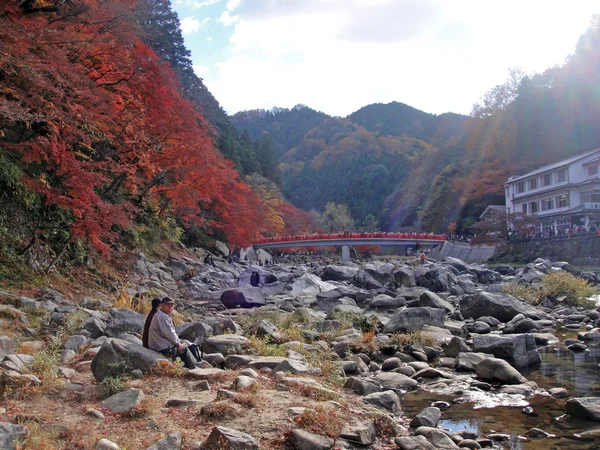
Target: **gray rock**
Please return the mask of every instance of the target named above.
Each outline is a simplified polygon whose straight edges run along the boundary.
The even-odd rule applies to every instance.
[[[362,446],[367,446],[371,445],[375,441],[376,435],[376,430],[373,422],[367,422],[369,423],[364,423],[352,425],[353,426],[346,425],[341,432],[339,437],[348,441],[354,443],[358,444]]]
[[[433,292],[429,291],[425,291],[420,296],[418,305],[422,307],[430,307],[435,308],[442,309],[451,314],[454,310],[454,307],[448,302],[439,297],[438,295]]]
[[[162,438],[146,449],[148,450],[179,450],[182,445],[182,436],[181,432],[177,431],[170,434]]]
[[[358,268],[354,267],[341,266],[333,265],[329,265],[324,267],[320,276],[323,281],[351,281],[355,276],[358,272]]]
[[[71,336],[65,341],[63,345],[65,349],[69,349],[74,351],[77,352],[83,347],[87,344],[87,338],[84,336],[78,335],[74,335],[72,336]]]
[[[407,391],[415,387],[418,383],[417,381],[405,375],[399,373],[389,372],[382,372],[374,377],[375,380],[380,383],[383,388]]]
[[[27,437],[28,433],[28,429],[27,427],[6,422],[0,422],[0,448],[7,450],[16,450],[18,442],[23,440]]]
[[[478,320],[468,326],[468,328],[471,333],[482,334],[488,334],[492,331],[490,325],[482,321]]]
[[[300,361],[293,360],[289,359],[285,359],[272,370],[275,372],[287,372],[295,374],[317,374],[321,373],[321,370],[315,367],[309,365]]]
[[[438,450],[434,445],[430,444],[424,436],[403,436],[401,437],[396,437],[394,441],[397,446],[400,450]]]
[[[539,318],[541,313],[532,306],[523,301],[516,298],[509,294],[503,293],[493,293],[481,291],[473,295],[464,296],[460,301],[460,310],[463,317],[477,319],[484,316],[491,316],[503,322],[507,322],[518,314],[523,314],[528,317]]]
[[[444,350],[444,355],[448,357],[455,358],[462,352],[469,352],[470,348],[466,344],[463,339],[457,336],[454,336],[447,345]]]
[[[215,426],[208,437],[204,444],[205,449],[210,450],[259,450],[260,446],[256,439],[249,434],[233,429],[220,426]]]
[[[245,337],[232,334],[227,334],[223,335],[212,336],[206,339],[203,346],[204,353],[220,353],[224,355],[235,353],[235,352],[250,346],[250,341]]]
[[[533,320],[525,317],[523,314],[518,314],[512,319],[508,322],[503,330],[503,334],[509,334],[526,333],[536,329],[537,327]]]
[[[16,350],[15,346],[12,340],[7,336],[0,336],[0,360],[1,360],[7,355],[14,354]]]
[[[289,435],[289,442],[292,448],[296,450],[328,450],[332,448],[335,442],[333,439],[320,435],[315,434],[301,429],[293,429]]]
[[[493,357],[493,355],[484,353],[472,352],[466,353],[461,353],[456,357],[454,365],[454,369],[458,371],[464,371],[475,372],[477,364],[483,360],[487,358]]]
[[[414,307],[400,310],[394,314],[384,328],[384,333],[409,332],[420,330],[425,326],[428,325],[436,326],[442,328],[444,325],[445,310],[427,307]]]
[[[413,270],[408,267],[400,267],[393,271],[392,277],[395,282],[399,285],[405,287],[415,287],[416,283]]]
[[[410,428],[418,428],[422,426],[431,427],[437,427],[438,424],[441,417],[441,412],[439,408],[435,407],[427,407],[417,414],[410,423]]]
[[[116,394],[104,400],[101,404],[102,407],[110,410],[115,413],[121,413],[130,411],[138,407],[140,403],[145,397],[143,391],[135,388],[131,388]]]
[[[102,346],[94,358],[91,363],[91,369],[94,376],[97,381],[101,381],[106,377],[114,375],[114,366],[125,363],[132,369],[138,369],[145,373],[149,373],[157,362],[166,359],[162,354],[132,343],[116,339],[108,339]]]
[[[476,364],[476,373],[479,379],[490,381],[497,381],[503,384],[518,384],[527,382],[526,378],[521,375],[516,369],[511,366],[508,362],[501,359],[493,358],[487,358]]]
[[[338,293],[340,291],[336,289],[336,290],[326,292],[317,296],[317,305],[319,309],[325,312],[329,312],[334,307],[343,305],[356,307],[357,305],[355,300],[349,297],[344,296],[340,297],[334,296],[330,297],[326,294],[334,293]]]
[[[176,331],[180,338],[199,344],[202,344],[207,338],[213,334],[213,331],[211,326],[203,322],[189,322],[176,327]]]
[[[369,308],[389,310],[390,309],[396,309],[405,305],[406,303],[406,299],[402,297],[392,297],[388,295],[384,294],[380,294],[375,297],[369,302]]]
[[[519,334],[521,335],[499,336],[488,335],[482,336],[476,336],[473,341],[473,352],[491,353],[496,357],[505,360],[517,369],[537,365],[541,363],[541,358],[537,349],[534,336],[530,334]]]
[[[403,363],[401,359],[397,357],[390,357],[383,361],[382,365],[381,366],[381,370],[386,371],[391,371],[400,367],[404,364]]]
[[[439,429],[431,427],[422,426],[416,429],[416,435],[424,436],[430,444],[431,443],[436,449],[443,450],[447,450],[458,449],[458,447],[447,434],[443,431]]]
[[[82,329],[88,332],[91,339],[96,339],[102,336],[106,333],[106,323],[98,318],[93,317],[89,317],[83,324]]]
[[[381,387],[379,383],[373,380],[366,378],[353,377],[349,377],[346,381],[343,387],[346,389],[349,389],[360,395],[366,395],[371,394],[377,392],[381,392]]]
[[[145,320],[144,316],[132,310],[125,308],[122,309],[115,308],[111,309],[106,327],[106,334],[110,337],[118,337],[121,333],[130,332],[136,333],[141,335],[143,332]]]
[[[566,406],[566,413],[574,416],[596,421],[600,421],[600,397],[585,397],[583,398],[572,398],[567,401]]]
[[[100,439],[96,445],[95,450],[120,450],[120,447],[115,443],[107,439],[103,438],[101,439]]]
[[[239,391],[244,391],[254,386],[258,386],[256,380],[250,377],[243,375],[237,376],[233,383],[233,389],[236,391],[241,392]]]
[[[368,403],[376,407],[376,408],[384,410],[396,415],[398,415],[402,413],[401,407],[400,400],[397,394],[393,392],[388,390],[389,391],[377,392],[367,395],[362,398],[363,402]]]

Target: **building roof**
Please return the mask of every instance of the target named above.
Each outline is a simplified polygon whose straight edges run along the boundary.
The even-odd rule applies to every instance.
[[[488,205],[486,208],[479,217],[480,220],[489,214],[492,214],[496,212],[504,213],[506,210],[506,206],[502,205]]]
[[[533,171],[520,176],[513,176],[509,178],[505,185],[507,184],[516,182],[534,175],[540,174],[549,171],[568,165],[578,160],[591,155],[597,152],[600,152],[600,148],[596,148],[596,149],[574,156],[570,158],[559,161],[542,167]]]

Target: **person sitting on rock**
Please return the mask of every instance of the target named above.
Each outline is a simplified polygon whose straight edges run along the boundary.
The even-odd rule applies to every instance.
[[[149,326],[148,339],[149,348],[162,354],[169,357],[174,360],[178,357],[182,360],[185,368],[192,369],[196,367],[197,360],[201,358],[200,352],[198,346],[186,340],[181,340],[177,334],[171,317],[174,311],[175,303],[173,299],[166,297],[161,300],[160,308],[154,315]]]
[[[161,298],[156,298],[152,300],[152,308],[147,317],[145,322],[142,339],[143,345],[145,348],[149,348],[148,341],[149,328],[151,323],[154,316],[158,310],[161,304]]]

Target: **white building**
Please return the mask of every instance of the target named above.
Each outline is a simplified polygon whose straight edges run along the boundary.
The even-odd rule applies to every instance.
[[[537,233],[546,233],[552,228],[557,231],[566,229],[576,225],[588,225],[592,223],[600,226],[600,180],[599,176],[600,154],[600,148],[545,166],[521,176],[511,176],[505,184],[506,210],[508,214],[522,215],[530,226],[534,227]]]

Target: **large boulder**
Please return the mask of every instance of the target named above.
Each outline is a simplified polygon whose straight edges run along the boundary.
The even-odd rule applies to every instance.
[[[426,307],[415,307],[411,308],[406,308],[398,311],[391,317],[389,322],[384,326],[384,333],[409,332],[420,330],[426,325],[436,326],[442,328],[444,325],[445,310],[441,309]]]
[[[11,339],[7,336],[0,336],[0,360],[1,360],[7,355],[14,354],[16,350],[15,344],[14,343],[12,339]]]
[[[145,321],[145,317],[142,315],[130,309],[124,308],[112,308],[110,311],[108,320],[105,331],[108,336],[114,338],[125,332],[130,332],[137,333],[141,335],[143,332]]]
[[[509,294],[503,293],[482,292],[471,295],[464,296],[460,301],[460,310],[463,317],[477,319],[484,316],[490,316],[495,318],[502,322],[507,322],[519,314],[523,314],[528,317],[539,318],[541,313],[532,306],[523,301],[516,298]]]
[[[385,410],[393,414],[399,415],[401,412],[401,405],[400,400],[397,394],[389,390],[387,391],[371,393],[363,397],[363,402],[368,403],[374,406],[379,409]]]
[[[441,417],[441,412],[439,408],[435,407],[427,407],[417,414],[410,423],[410,428],[417,428],[422,426],[431,427],[437,427],[438,424]]]
[[[422,307],[430,307],[435,308],[442,309],[449,313],[454,312],[454,307],[447,301],[443,299],[433,292],[429,291],[424,291],[420,296],[418,305]]]
[[[476,366],[476,373],[478,378],[487,381],[496,381],[502,384],[518,384],[527,382],[526,378],[521,375],[519,371],[514,368],[507,362],[501,359],[495,358],[486,358],[478,363]]]
[[[159,353],[136,344],[117,339],[107,339],[93,359],[91,363],[91,369],[94,376],[97,381],[101,381],[108,376],[114,375],[115,367],[126,365],[132,370],[138,369],[145,373],[150,372],[155,364],[159,361],[166,360],[164,356]]]
[[[289,295],[293,297],[306,297],[315,296],[320,293],[332,290],[336,288],[336,286],[330,283],[325,282],[315,275],[306,273],[296,279],[290,286]]]
[[[264,294],[260,288],[256,287],[249,287],[245,288],[228,289],[223,291],[220,297],[221,302],[227,309],[242,308],[251,308],[264,306],[265,302]]]
[[[582,398],[572,398],[567,401],[566,408],[567,414],[595,421],[600,421],[600,397],[586,397]]]
[[[382,372],[377,375],[373,378],[385,389],[390,389],[398,391],[407,391],[415,387],[418,383],[417,381],[407,376],[400,373],[390,372]]]
[[[433,266],[421,266],[416,269],[414,273],[415,277],[416,285],[424,287],[434,292],[442,292],[449,291],[451,287],[456,285],[458,282],[457,278],[450,266],[446,266],[435,265]]]
[[[531,334],[521,334],[519,335],[498,336],[496,335],[482,335],[476,336],[473,340],[473,352],[491,353],[496,357],[505,360],[518,369],[541,364],[541,358],[537,349],[535,341],[535,337]]]
[[[381,261],[373,261],[365,264],[363,268],[364,272],[372,276],[373,278],[381,283],[385,283],[391,280],[393,275],[394,269],[394,265],[390,263]]]
[[[246,337],[233,334],[224,334],[210,337],[206,339],[203,345],[203,349],[204,353],[220,353],[224,355],[228,355],[234,353],[239,350],[250,346],[250,342]]]
[[[122,413],[130,411],[138,407],[142,400],[144,400],[145,396],[142,390],[135,388],[131,388],[118,393],[106,399],[101,403],[101,407],[108,409],[112,412],[117,413]]]
[[[356,267],[341,266],[335,265],[329,265],[324,267],[322,271],[320,276],[323,281],[349,281],[353,280],[358,273],[358,268]]]
[[[393,273],[393,279],[395,283],[401,286],[406,287],[415,287],[416,283],[414,273],[412,268],[408,267],[398,267]]]

